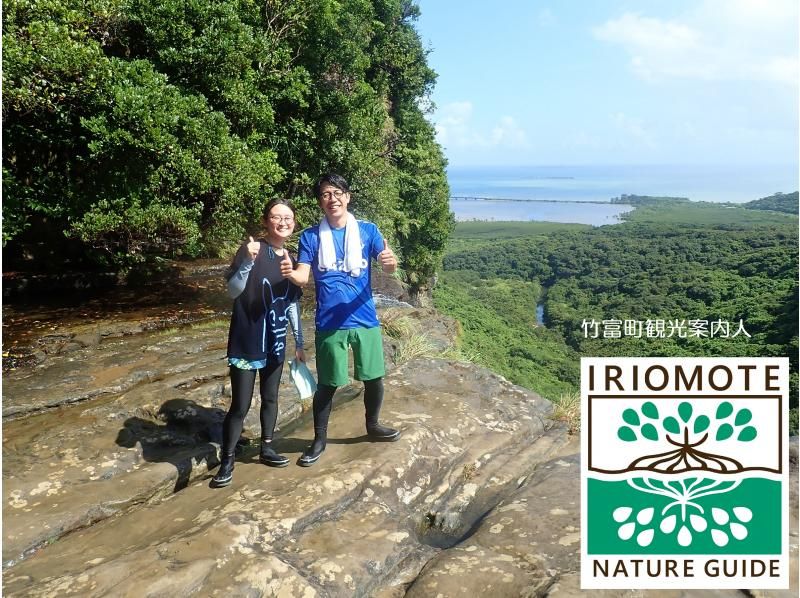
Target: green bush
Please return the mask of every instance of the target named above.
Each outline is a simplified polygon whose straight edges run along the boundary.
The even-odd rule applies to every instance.
[[[444,159],[421,109],[435,80],[416,30],[417,6],[406,0],[311,0],[259,3],[226,0],[43,0],[31,3],[12,0],[4,5],[3,42],[3,131],[7,143],[3,157],[3,241],[9,257],[22,256],[43,236],[64,233],[62,244],[82,242],[84,255],[119,266],[160,256],[220,254],[257,229],[264,205],[273,197],[289,197],[297,204],[299,229],[320,219],[320,212],[309,192],[312,181],[322,172],[337,171],[347,177],[354,191],[352,208],[359,217],[376,221],[399,255],[412,288],[423,286],[438,266],[451,225]]]

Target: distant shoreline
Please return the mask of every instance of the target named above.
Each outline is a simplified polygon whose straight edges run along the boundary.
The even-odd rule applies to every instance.
[[[534,221],[585,224],[596,226],[621,223],[620,215],[635,210],[634,206],[593,199],[580,200],[570,198],[558,199],[554,198],[538,199],[482,197],[475,195],[452,195],[450,199],[449,206],[457,221],[492,221],[496,220],[507,221]]]
[[[447,175],[451,196],[458,197],[495,199],[580,200],[601,202],[625,194],[645,195],[658,197],[669,196],[685,197],[693,201],[732,203],[744,203],[768,196],[780,189],[796,190],[796,167],[754,165],[686,165],[593,165],[493,166],[448,167]]]
[[[595,200],[584,200],[586,201],[576,200],[542,199],[501,198],[491,197],[457,196],[452,196],[448,198],[452,201],[502,201],[513,202],[536,203],[559,203],[582,204],[622,205],[626,204],[613,204],[613,202],[609,200],[605,201]]]

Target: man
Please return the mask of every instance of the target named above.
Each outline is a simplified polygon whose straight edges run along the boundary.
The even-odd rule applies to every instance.
[[[325,216],[319,224],[308,228],[301,235],[296,270],[286,261],[281,273],[298,285],[306,285],[311,271],[316,285],[316,353],[318,389],[313,399],[313,410],[315,435],[313,443],[305,450],[298,464],[309,467],[319,459],[326,446],[327,428],[335,389],[348,382],[348,346],[354,351],[354,378],[364,382],[364,398],[367,434],[371,439],[379,441],[396,441],[401,436],[399,431],[379,424],[378,418],[383,400],[383,378],[385,371],[381,334],[371,290],[371,261],[376,258],[385,273],[396,271],[397,259],[374,223],[357,221],[347,208],[350,201],[350,192],[347,180],[336,174],[325,174],[314,185],[314,193]]]

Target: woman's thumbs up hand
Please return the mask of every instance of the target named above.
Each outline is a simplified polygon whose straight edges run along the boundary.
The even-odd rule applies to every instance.
[[[259,253],[260,249],[260,242],[254,240],[252,236],[250,236],[249,241],[247,245],[247,249],[249,253],[252,260],[256,259]]]
[[[281,273],[284,278],[288,278],[292,273],[293,269],[293,265],[288,249],[284,248],[284,253],[280,263],[280,267]]]

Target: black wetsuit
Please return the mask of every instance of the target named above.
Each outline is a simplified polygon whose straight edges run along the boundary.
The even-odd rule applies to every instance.
[[[234,276],[247,279],[244,288],[235,298],[229,333],[227,354],[229,359],[250,362],[267,362],[258,369],[242,369],[234,365],[230,366],[232,394],[231,406],[224,420],[222,454],[231,455],[241,434],[244,419],[250,408],[257,370],[259,372],[261,404],[260,416],[262,441],[272,441],[278,412],[278,391],[285,355],[288,318],[286,312],[288,307],[302,296],[301,289],[283,277],[280,271],[282,256],[278,256],[265,240],[261,240],[261,249],[249,272],[242,273],[242,265],[251,263],[246,244],[240,248],[226,274],[229,283]]]

